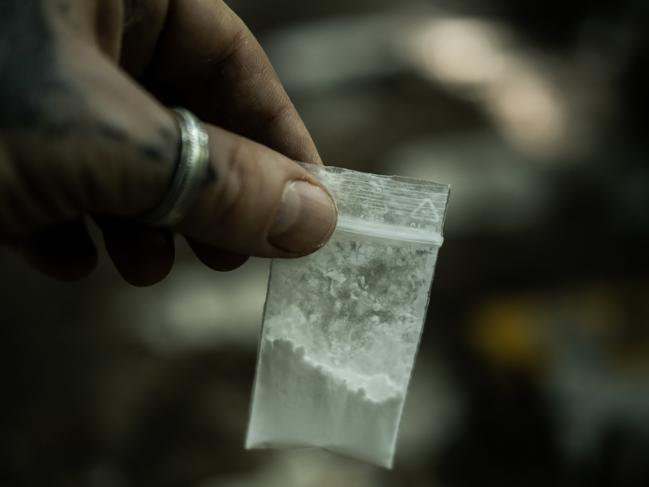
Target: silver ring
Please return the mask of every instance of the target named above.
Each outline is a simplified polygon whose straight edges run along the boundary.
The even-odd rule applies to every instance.
[[[158,205],[143,218],[144,222],[152,226],[163,227],[172,227],[179,223],[185,216],[198,197],[200,190],[207,176],[209,157],[208,136],[195,116],[185,108],[174,108],[180,130],[180,144],[178,161],[168,189]]]

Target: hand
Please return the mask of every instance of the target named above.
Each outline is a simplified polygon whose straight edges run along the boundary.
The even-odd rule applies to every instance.
[[[38,269],[57,278],[74,279],[87,275],[96,265],[97,253],[82,219],[91,214],[101,227],[109,256],[125,279],[136,285],[147,285],[162,279],[172,267],[174,255],[172,231],[139,225],[136,219],[157,205],[168,186],[176,162],[179,134],[170,106],[184,106],[201,118],[210,139],[210,172],[196,204],[175,231],[184,234],[200,261],[217,270],[229,270],[243,263],[248,256],[287,257],[303,255],[320,247],[332,233],[336,217],[334,203],[315,179],[293,161],[321,163],[315,145],[259,45],[242,21],[221,0],[4,0],[0,2],[0,242],[11,243]]]

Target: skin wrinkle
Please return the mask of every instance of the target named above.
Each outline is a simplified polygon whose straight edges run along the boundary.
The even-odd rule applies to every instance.
[[[174,137],[166,128],[162,127],[157,131],[160,140],[155,142],[147,143],[136,142],[128,133],[119,127],[106,123],[98,123],[94,129],[100,136],[118,143],[131,146],[138,145],[140,153],[144,158],[154,161],[163,162],[169,159],[167,155],[171,152],[169,147],[164,147],[169,145],[168,141],[172,140]],[[91,128],[90,132],[94,131]]]
[[[226,190],[220,192],[222,198],[216,199],[213,203],[212,211],[220,220],[227,220],[236,208],[243,193],[242,185],[246,183],[246,175],[241,173],[245,170],[240,163],[244,158],[247,147],[241,137],[236,137],[226,156],[224,173],[227,175],[228,181],[220,182],[225,185]]]
[[[216,86],[222,83],[225,72],[231,64],[236,63],[235,59],[237,55],[249,40],[250,35],[242,25],[234,35],[229,45],[223,50],[222,55],[206,58],[205,63],[209,74],[204,77],[203,86],[203,91],[207,91],[205,87]],[[222,99],[214,98],[208,101],[209,106],[199,112],[203,119],[212,123],[226,127],[236,127],[236,123],[221,115],[214,116],[224,111],[221,108],[224,103]],[[242,134],[247,136],[254,139],[251,134]]]
[[[110,57],[114,59],[119,59],[122,45],[121,36],[115,34],[123,31],[123,22],[124,18],[123,5],[123,1],[101,2],[94,0],[94,11],[92,17],[94,18],[93,35],[99,48]]]
[[[217,179],[216,169],[215,169],[214,165],[214,161],[211,157],[208,161],[208,166],[206,176],[204,181],[203,188],[204,188],[212,184],[216,183]]]
[[[215,69],[213,76],[232,78],[231,82],[240,92],[245,93],[248,87],[260,84],[259,80],[272,80],[274,73],[271,66],[267,66],[254,71],[245,71],[232,68],[238,64],[237,58],[241,57],[241,53],[245,48],[249,38],[241,38],[238,43],[232,43],[235,45],[232,52],[220,62],[223,67]],[[262,117],[255,117],[249,123],[253,121],[255,122],[249,127],[247,135],[254,140],[263,140],[263,135],[271,124],[279,119],[282,114],[292,111],[295,108],[289,98],[285,97],[279,104],[275,106],[272,112]],[[264,106],[267,101],[256,98],[252,101],[251,112],[260,114],[264,112]],[[229,99],[229,103],[235,105],[239,100],[243,100],[243,97],[235,95]],[[246,103],[251,103],[248,99]]]
[[[234,36],[230,44],[220,59],[210,60],[209,75],[205,77],[205,85],[219,85],[230,78],[230,72],[236,75],[228,82],[237,88],[240,92],[245,92],[244,85],[254,85],[258,78],[269,78],[266,68],[253,72],[245,72],[236,67],[241,64],[239,60],[251,40],[251,35],[242,27]],[[264,120],[260,120],[247,130],[245,135],[254,140],[259,140],[259,136],[267,125]],[[224,105],[228,103],[235,106],[238,100],[243,98],[237,93],[225,100],[212,100],[210,109],[217,112],[219,104]],[[251,113],[263,112],[263,102],[255,100],[256,107],[251,109]],[[281,106],[281,111],[293,109],[292,105],[288,99]],[[249,124],[258,119],[252,116],[248,121]],[[230,110],[231,113],[237,113],[239,110]],[[249,99],[244,103],[250,103]],[[267,118],[273,118],[273,114]]]
[[[137,78],[145,87],[149,88],[148,80],[150,67],[154,62],[158,55],[160,40],[166,33],[170,19],[171,4],[173,0],[165,0],[164,4],[164,8],[160,13],[159,29],[148,39],[150,43],[151,48],[146,60],[142,59],[138,60],[138,72],[135,74]],[[142,2],[138,2],[139,8],[132,5],[136,0],[129,0],[125,6],[125,14],[123,40],[127,38],[137,27],[140,19],[139,16],[147,7],[143,6]],[[148,27],[151,28],[151,19],[147,19],[149,23]]]
[[[160,37],[166,27],[169,18],[170,0],[126,0],[124,7],[124,13],[122,37],[122,48],[118,62],[126,71],[146,87],[146,73],[155,55]]]
[[[284,117],[288,117],[290,113],[295,109],[291,101],[288,98],[287,100],[275,108],[272,113],[266,117],[261,119],[257,132],[256,137],[260,138],[260,134],[266,133],[270,132],[270,127],[276,126],[278,121]]]
[[[238,113],[243,110],[238,105],[245,105],[245,110],[254,115],[248,118],[246,130],[237,130],[250,138],[273,147],[277,148],[277,138],[272,129],[281,125],[277,123],[283,119],[290,120],[290,115],[294,110],[294,105],[288,96],[284,95],[274,103],[271,113],[265,113],[268,100],[247,97],[242,95],[247,93],[248,87],[263,84],[278,83],[272,65],[265,65],[253,71],[237,68],[242,62],[237,59],[242,58],[248,43],[257,41],[247,31],[243,30],[237,33],[226,54],[217,61],[206,78],[205,85],[217,86],[226,83],[234,87],[236,91],[233,96],[223,99],[210,99],[207,111],[214,113],[220,109],[227,113]],[[297,160],[303,160],[304,148],[308,146],[310,141],[308,134],[303,134],[289,144],[283,144],[282,150],[284,154]],[[227,120],[224,126],[238,128],[237,123],[232,120]]]

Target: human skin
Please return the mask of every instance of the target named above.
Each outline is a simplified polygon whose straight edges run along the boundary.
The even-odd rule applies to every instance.
[[[241,20],[221,0],[0,0],[0,243],[12,245],[38,270],[61,279],[76,279],[89,274],[97,263],[97,252],[83,220],[92,217],[101,228],[108,254],[123,277],[134,285],[149,285],[166,276],[174,261],[173,233],[183,234],[201,262],[217,270],[231,270],[244,262],[247,256],[294,257],[310,253],[325,243],[335,227],[335,205],[320,183],[294,161],[321,163],[316,147],[258,42]],[[182,106],[194,112],[202,121],[210,141],[210,169],[196,202],[176,229],[151,228],[137,220],[157,205],[168,187],[178,158],[179,134],[177,123],[169,107]]]

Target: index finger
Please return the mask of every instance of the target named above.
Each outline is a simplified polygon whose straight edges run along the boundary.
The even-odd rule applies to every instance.
[[[146,85],[165,102],[182,105],[193,111],[204,120],[245,136],[270,147],[295,160],[316,163],[321,161],[312,138],[284,89],[266,55],[254,36],[240,18],[222,0],[170,0],[163,28],[159,35],[153,57],[145,73]]]

